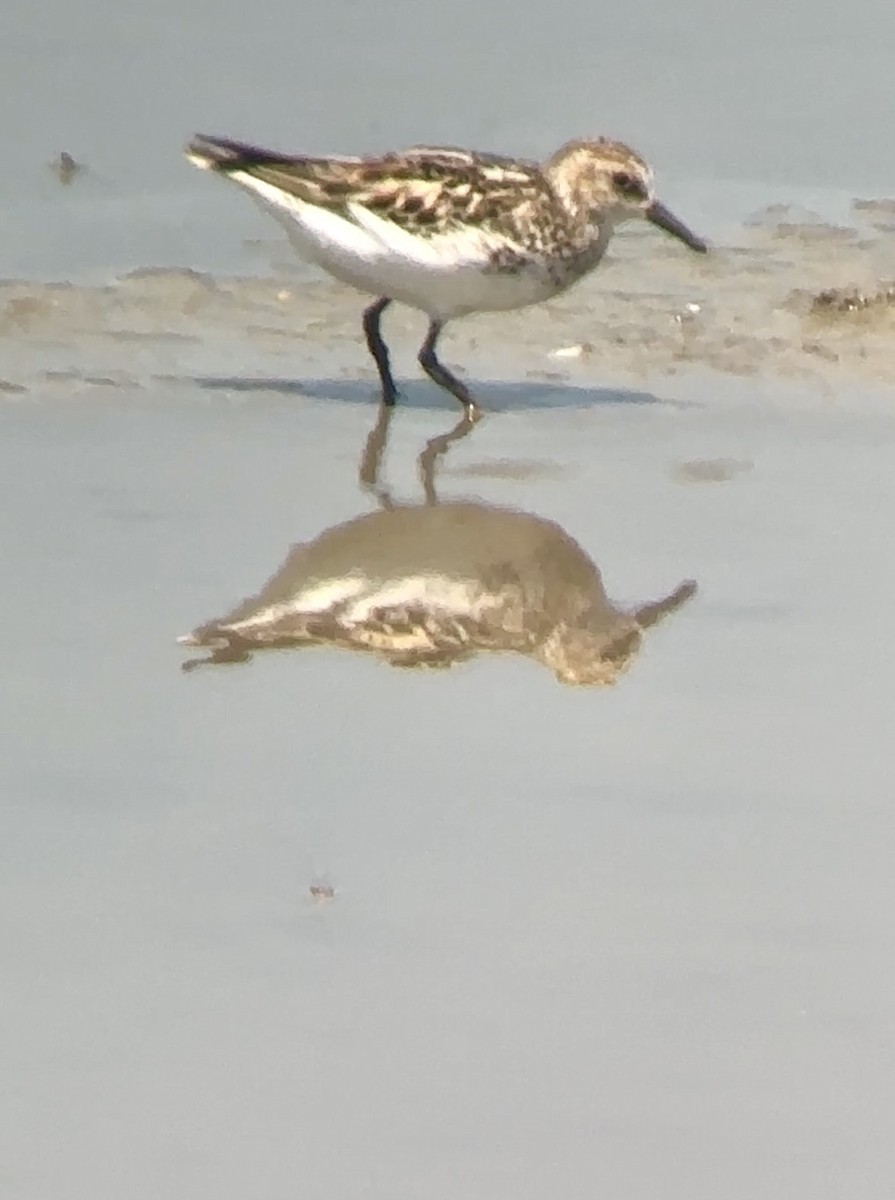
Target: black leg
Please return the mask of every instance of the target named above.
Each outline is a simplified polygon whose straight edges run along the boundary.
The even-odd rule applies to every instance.
[[[444,323],[432,318],[427,336],[418,356],[419,363],[434,382],[447,390],[464,406],[467,416],[471,419],[477,419],[481,414],[472,396],[463,383],[459,380],[440,363],[435,352],[436,344]]]
[[[362,488],[372,494],[383,509],[388,510],[395,507],[391,492],[387,485],[380,482],[382,460],[387,444],[391,422],[394,414],[394,406],[383,404],[379,406],[376,424],[368,436],[361,461],[359,472],[359,482]]]
[[[379,299],[365,310],[363,316],[363,326],[368,348],[377,365],[382,387],[382,402],[389,406],[394,405],[397,394],[397,389],[391,373],[388,350],[380,332],[380,317],[391,302],[390,298],[384,297]]]
[[[454,428],[447,433],[430,439],[418,459],[418,467],[427,505],[434,506],[439,503],[435,483],[435,470],[440,459],[445,455],[451,444],[467,436],[476,424],[476,416],[467,409]]]

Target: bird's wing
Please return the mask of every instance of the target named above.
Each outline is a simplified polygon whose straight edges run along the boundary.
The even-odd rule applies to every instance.
[[[294,198],[356,221],[360,209],[418,236],[436,236],[471,224],[488,229],[505,225],[509,213],[552,202],[552,189],[537,164],[496,155],[476,153],[455,148],[417,146],[377,158],[313,157],[285,155],[224,139],[197,137],[186,152],[192,161],[225,174],[246,174]]]

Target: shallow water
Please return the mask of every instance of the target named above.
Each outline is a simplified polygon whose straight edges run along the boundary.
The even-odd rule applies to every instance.
[[[231,272],[268,269],[251,243],[266,232],[246,197],[197,175],[180,154],[184,142],[197,130],[312,152],[365,153],[416,143],[460,144],[542,158],[569,137],[606,134],[628,141],[654,161],[665,200],[706,236],[724,241],[730,227],[767,202],[799,203],[838,221],[852,196],[891,196],[895,190],[890,124],[895,98],[889,48],[895,43],[895,9],[884,0],[857,0],[849,5],[765,0],[721,8],[707,0],[687,0],[662,11],[650,0],[631,0],[610,10],[578,0],[518,7],[511,22],[499,6],[456,0],[449,17],[431,1],[387,0],[370,7],[344,0],[314,7],[259,0],[248,23],[235,0],[159,0],[151,6],[93,0],[49,0],[40,6],[6,0],[0,42],[0,96],[11,119],[0,123],[0,242],[5,276],[49,279],[98,278],[151,264]],[[66,187],[48,166],[64,151],[86,167]]]
[[[520,27],[465,1],[431,32],[438,11],[400,3],[308,9],[185,2],[112,9],[91,3],[7,8],[0,50],[4,174],[0,184],[0,475],[4,510],[0,615],[7,632],[0,789],[3,798],[0,1194],[13,1200],[179,1197],[482,1200],[888,1197],[893,1176],[890,681],[891,554],[895,236],[890,5],[753,5],[728,14],[694,0],[661,12],[639,1],[612,12],[574,4],[520,10]],[[436,462],[437,495],[554,522],[598,569],[613,612],[627,614],[692,577],[697,594],[646,636],[614,687],[568,688],[520,654],[482,654],[445,671],[407,671],[331,645],[258,654],[249,662],[184,673],[193,651],[175,639],[260,589],[293,547],[378,508],[362,464],[376,419],[375,379],[358,334],[362,300],[293,262],[284,241],[243,196],[181,163],[180,142],[198,129],[344,153],[434,139],[540,155],[577,132],[621,135],[656,159],[665,200],[716,247],[704,260],[650,230],[626,229],[597,275],[549,306],[451,325],[442,352],[481,397],[487,417]],[[422,318],[397,309],[383,323],[403,387],[378,479],[395,503],[422,504],[419,453],[456,423],[456,409],[416,368]],[[64,185],[47,165],[64,148],[87,167]]]
[[[551,517],[588,549],[617,601],[639,601],[692,574],[700,594],[649,638],[614,690],[569,691],[523,659],[483,659],[446,673],[412,674],[326,648],[185,676],[175,636],[261,585],[291,545],[371,507],[355,481],[371,410],[297,395],[121,392],[88,384],[78,397],[9,401],[3,411],[2,474],[18,515],[5,534],[4,560],[16,567],[8,597],[5,884],[6,1078],[15,1080],[5,1186],[9,1195],[288,1194],[294,1186],[348,1196],[587,1193],[593,1168],[617,1194],[655,1195],[673,1162],[676,1195],[808,1189],[833,1197],[844,1177],[879,1195],[888,1176],[890,901],[887,729],[889,559],[885,547],[895,425],[889,413],[732,391],[722,408],[697,383],[681,389],[681,404],[595,404],[492,415],[454,450],[457,466],[475,465],[474,494]],[[412,408],[398,414],[387,463],[396,493],[416,497],[415,456],[440,415]],[[744,469],[722,483],[680,474],[686,465],[729,461],[734,453]],[[488,479],[488,462],[561,465],[520,479]],[[448,459],[440,487],[449,496],[469,493],[469,475],[453,480]],[[330,902],[310,897],[321,880],[336,890]]]

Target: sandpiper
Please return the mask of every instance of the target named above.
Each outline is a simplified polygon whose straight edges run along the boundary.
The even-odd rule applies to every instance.
[[[561,683],[580,687],[612,685],[629,667],[641,649],[644,632],[684,605],[696,592],[696,582],[687,579],[665,596],[628,611],[607,597],[599,568],[581,546],[558,524],[533,513],[477,501],[442,501],[437,494],[436,471],[451,445],[470,434],[475,425],[466,412],[452,430],[430,440],[418,460],[424,503],[397,503],[380,474],[395,409],[380,406],[376,425],[368,437],[360,463],[359,480],[364,491],[376,496],[380,508],[328,528],[315,538],[294,545],[280,567],[257,594],[177,640],[183,645],[211,650],[210,657],[186,660],[181,669],[192,671],[203,665],[248,662],[257,650],[329,646],[370,654],[397,667],[446,668],[485,653],[518,653],[549,668]]]
[[[702,254],[708,246],[655,198],[652,169],[625,144],[605,138],[567,142],[543,164],[457,148],[417,146],[378,157],[313,157],[284,154],[229,139],[197,135],[186,149],[187,158],[199,168],[213,170],[246,188],[278,219],[301,255],[344,283],[378,298],[362,314],[366,343],[379,371],[383,403],[393,406],[397,392],[380,326],[381,314],[395,300],[427,313],[430,327],[417,357],[425,372],[476,417],[479,411],[469,389],[436,358],[437,341],[447,321],[472,313],[523,308],[562,293],[599,264],[615,226],[641,216]]]

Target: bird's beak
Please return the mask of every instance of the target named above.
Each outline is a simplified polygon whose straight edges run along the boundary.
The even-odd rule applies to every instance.
[[[699,238],[681,221],[662,204],[658,201],[654,201],[645,209],[645,215],[647,220],[683,242],[692,250],[699,253],[706,253],[708,249],[707,244]]]

